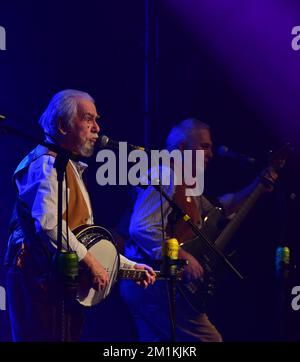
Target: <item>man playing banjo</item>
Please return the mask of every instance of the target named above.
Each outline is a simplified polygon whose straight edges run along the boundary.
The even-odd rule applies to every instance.
[[[52,262],[57,246],[57,173],[54,164],[57,154],[43,146],[38,146],[29,153],[18,166],[14,174],[14,182],[17,193],[17,202],[11,225],[6,260],[8,266],[7,285],[7,293],[13,341],[60,341],[60,335],[58,319],[60,314],[59,289],[50,281]],[[105,289],[109,282],[109,275],[103,266],[86,247],[83,243],[79,242],[72,230],[83,224],[93,224],[93,215],[88,193],[82,179],[82,174],[87,165],[77,159],[81,156],[86,157],[92,156],[100,129],[97,123],[98,116],[93,98],[89,94],[75,90],[64,90],[54,95],[39,122],[44,131],[47,142],[57,145],[70,152],[73,156],[68,162],[66,169],[66,178],[63,183],[64,196],[68,190],[68,204],[63,196],[62,223],[63,227],[62,250],[66,249],[67,238],[71,250],[77,253],[80,263],[88,269],[92,278],[91,282],[94,289],[100,291]],[[83,312],[80,304],[75,300],[64,307],[64,319],[66,340],[71,341],[79,340],[83,322]],[[145,278],[138,282],[143,288],[154,282],[155,274],[152,268],[143,264],[138,264],[120,255],[120,267],[125,268],[144,270]]]

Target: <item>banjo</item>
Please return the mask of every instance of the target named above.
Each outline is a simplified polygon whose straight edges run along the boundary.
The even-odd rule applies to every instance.
[[[113,287],[118,279],[129,279],[137,281],[143,280],[145,278],[146,270],[126,269],[120,269],[120,257],[116,247],[116,244],[110,232],[105,228],[95,225],[82,225],[73,230],[73,232],[76,237],[101,264],[107,272],[109,276],[109,281],[105,289],[96,291],[91,285],[91,275],[89,271],[86,267],[81,267],[79,273],[79,285],[76,299],[83,306],[89,307],[97,305],[109,295]],[[164,279],[161,275],[160,271],[155,271],[156,275],[156,279]]]

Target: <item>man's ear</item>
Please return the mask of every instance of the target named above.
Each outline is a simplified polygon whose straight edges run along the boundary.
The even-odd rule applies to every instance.
[[[58,121],[58,128],[59,132],[63,135],[66,135],[68,130],[67,128],[67,124],[66,123],[63,119],[64,118],[59,118]]]

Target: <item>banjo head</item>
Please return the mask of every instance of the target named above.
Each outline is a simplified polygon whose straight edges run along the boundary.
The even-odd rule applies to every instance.
[[[105,289],[97,291],[91,287],[91,276],[87,268],[82,268],[79,275],[79,286],[77,296],[77,300],[82,306],[90,307],[98,304],[108,296],[117,279],[120,263],[119,255],[112,237],[110,233],[105,229],[99,226],[90,225],[90,226],[80,227],[80,230],[75,229],[74,233],[78,240],[86,246],[88,250],[104,268],[108,273],[109,277],[109,281]]]

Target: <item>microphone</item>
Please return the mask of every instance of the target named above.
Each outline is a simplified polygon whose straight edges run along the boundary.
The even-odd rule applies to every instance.
[[[101,135],[97,140],[97,143],[98,147],[102,148],[106,148],[119,149],[120,145],[121,142],[110,139],[109,137],[105,135]],[[127,147],[131,150],[140,150],[145,151],[147,150],[143,147],[130,144],[127,144]]]
[[[253,164],[256,162],[256,159],[252,157],[248,156],[244,154],[239,153],[229,149],[227,146],[223,145],[217,148],[217,152],[216,152],[219,156],[234,159],[244,163]]]
[[[5,116],[0,114],[0,121],[5,120],[7,118]]]
[[[162,249],[162,256],[163,258],[161,268],[162,275],[169,277],[175,277],[177,268],[178,258],[179,244],[177,239],[175,238],[171,238],[166,240],[163,244]]]
[[[78,257],[77,253],[73,251],[67,252],[63,251],[55,255],[54,260],[54,272],[57,279],[57,283],[62,289],[63,295],[68,298],[75,299],[77,294],[79,279],[78,281],[79,273],[79,264]]]
[[[290,249],[286,246],[280,246],[276,248],[275,265],[275,269],[277,277],[280,278],[287,279],[289,275],[290,263]]]

